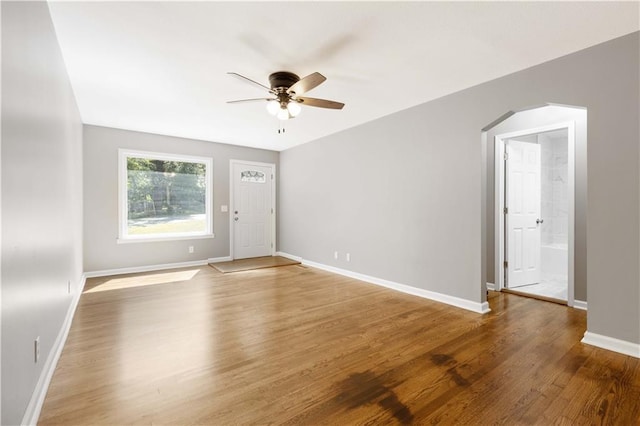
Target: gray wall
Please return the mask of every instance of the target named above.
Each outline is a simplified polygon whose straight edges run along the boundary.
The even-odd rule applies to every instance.
[[[234,159],[273,163],[278,167],[278,152],[138,132],[86,125],[84,125],[84,268],[86,272],[204,260],[229,255],[229,213],[220,212],[220,205],[229,205],[229,160]],[[213,157],[213,203],[214,221],[213,226],[215,238],[117,244],[118,230],[118,148],[188,155]],[[194,246],[194,254],[188,254],[188,246]]]
[[[589,299],[588,328],[592,332],[640,344],[639,199],[639,36],[638,32],[462,91],[280,153],[281,171],[279,250],[318,262],[477,302],[484,301],[486,246],[486,216],[482,196],[486,151],[481,142],[481,130],[508,111],[548,103],[578,105],[588,108],[587,266],[586,270]],[[352,262],[333,260],[333,250],[352,253]]]
[[[416,107],[286,151],[281,152],[280,231],[279,250],[317,262],[396,282],[477,302],[483,300],[479,281],[481,268],[480,249],[481,232],[480,181],[481,154],[480,129],[489,122],[478,116],[476,99],[462,104],[455,95]],[[334,251],[340,251],[340,260],[333,260]],[[351,253],[351,262],[345,262],[345,252]]]
[[[2,425],[20,424],[45,363],[51,352],[82,275],[82,130],[80,118],[50,18],[47,2],[2,2],[2,145],[1,150],[2,192]],[[38,335],[41,342],[41,356],[38,364],[34,362],[34,340]],[[72,290],[68,293],[68,280]]]
[[[486,178],[487,183],[486,202],[486,218],[487,242],[486,249],[487,261],[486,265],[487,277],[487,282],[495,283],[495,243],[494,209],[495,203],[494,191],[495,185],[494,165],[495,154],[494,137],[499,134],[564,122],[575,121],[575,194],[574,259],[574,299],[587,302],[587,151],[587,111],[582,109],[555,107],[549,107],[518,112],[487,131]]]

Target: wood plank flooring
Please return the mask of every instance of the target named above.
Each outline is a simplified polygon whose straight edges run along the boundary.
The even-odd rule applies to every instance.
[[[335,425],[358,424],[640,424],[640,360],[579,343],[587,326],[585,312],[554,304],[503,293],[490,292],[491,313],[485,316],[299,265],[225,274],[206,267],[89,279],[42,410],[39,424],[87,425],[160,424],[184,425],[273,424]]]

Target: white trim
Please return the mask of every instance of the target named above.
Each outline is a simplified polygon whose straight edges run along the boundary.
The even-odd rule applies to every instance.
[[[488,302],[479,303],[448,295],[418,288],[390,281],[327,265],[299,258],[303,265],[312,267],[344,276],[373,284],[416,296],[472,311],[478,313],[484,314],[491,311]]]
[[[587,344],[601,348],[637,358],[640,358],[640,344],[626,341],[602,335],[586,331],[581,342]]]
[[[1,265],[2,263],[0,260],[0,424],[2,419],[2,367],[2,352],[1,348],[2,344],[2,315],[1,311],[2,303],[2,269]],[[1,171],[2,167],[1,168],[2,160],[1,162],[2,144],[2,120],[0,116],[0,241],[2,241],[2,196],[1,185],[2,181],[1,177],[2,175]],[[0,57],[0,83],[2,80],[2,65],[1,54]],[[2,84],[0,84],[0,100],[2,93]],[[0,6],[0,23],[2,15],[1,10],[2,9]],[[1,258],[1,252],[0,255]]]
[[[567,128],[568,134],[568,296],[567,305],[571,307],[575,305],[574,294],[575,289],[574,284],[575,261],[574,257],[575,239],[574,231],[575,213],[575,121],[569,121],[539,127],[505,133],[495,136],[494,151],[494,171],[495,175],[494,190],[495,197],[494,212],[495,227],[494,231],[495,269],[495,290],[499,291],[505,288],[503,262],[505,258],[504,249],[504,211],[504,178],[505,174],[503,154],[506,139]]]
[[[569,122],[567,139],[568,145],[568,168],[567,172],[568,180],[568,190],[567,194],[568,210],[568,267],[567,271],[568,275],[568,296],[567,305],[572,308],[575,304],[575,184],[575,172],[576,150],[575,121]]]
[[[234,260],[234,213],[234,172],[233,174],[234,165],[241,164],[264,167],[269,167],[274,178],[270,180],[271,184],[271,208],[273,212],[271,221],[272,241],[271,256],[275,255],[277,246],[276,241],[276,222],[277,224],[276,215],[277,217],[276,188],[277,172],[275,163],[269,163],[231,159],[229,162],[229,213],[229,234],[230,238],[229,243],[231,260]]]
[[[208,265],[209,260],[201,260],[197,261],[182,262],[174,263],[142,266],[114,269],[85,272],[85,277],[90,278],[108,276],[126,274],[155,271],[160,270],[173,269]]]
[[[504,275],[505,273],[503,264],[505,256],[504,251],[504,196],[505,192],[504,183],[505,170],[504,159],[505,146],[504,141],[496,136],[494,139],[494,172],[495,176],[494,183],[494,253],[494,271],[495,291],[501,291],[504,287]]]
[[[196,234],[192,235],[186,234],[181,234],[183,235],[172,237],[159,237],[155,238],[141,237],[129,237],[125,239],[117,239],[117,244],[143,243],[154,242],[166,241],[189,240],[202,239],[215,238],[215,234]]]
[[[211,263],[219,263],[233,260],[231,256],[223,256],[225,257],[210,258],[206,261],[210,264]]]
[[[574,300],[573,308],[587,311],[587,302],[585,301],[578,300]]]
[[[86,275],[82,274],[80,282],[73,297],[64,321],[43,368],[28,405],[21,423],[23,425],[36,425],[52,378],[66,341],[72,322],[78,304],[86,282]]]
[[[493,283],[487,282],[486,284],[487,290],[495,291],[495,284]]]
[[[117,244],[133,242],[149,242],[203,238],[214,238],[213,227],[213,158],[200,156],[153,152],[120,148],[118,148],[118,231]],[[179,234],[157,234],[157,238],[152,234],[141,236],[128,236],[128,215],[127,208],[128,204],[127,191],[127,157],[134,157],[138,158],[197,163],[205,164],[205,182],[206,180],[205,207],[206,229],[201,233],[192,233],[191,235],[183,233]]]
[[[302,262],[303,259],[300,257],[289,254],[290,253],[280,252],[279,251],[274,254],[277,256],[279,256],[287,258],[294,261]]]

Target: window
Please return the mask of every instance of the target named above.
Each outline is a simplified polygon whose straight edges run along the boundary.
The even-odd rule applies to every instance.
[[[125,242],[212,237],[212,159],[208,158],[126,150],[120,149],[119,154],[119,197],[120,221],[119,242]]]
[[[263,172],[257,171],[242,171],[241,174],[241,181],[244,182],[265,183],[266,181],[265,175]]]

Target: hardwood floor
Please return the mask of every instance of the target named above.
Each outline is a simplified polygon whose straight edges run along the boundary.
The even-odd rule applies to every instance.
[[[88,280],[40,417],[39,424],[180,424],[433,424],[611,424],[628,425],[640,423],[640,360],[579,343],[586,328],[586,312],[514,295],[490,292],[491,313],[484,316],[314,269],[297,265],[226,274],[207,266],[195,268]]]

